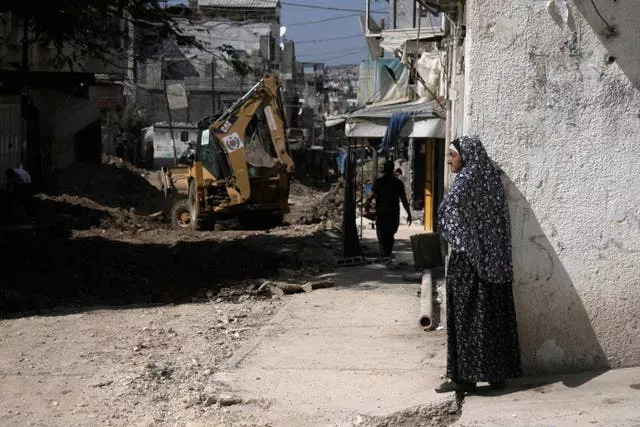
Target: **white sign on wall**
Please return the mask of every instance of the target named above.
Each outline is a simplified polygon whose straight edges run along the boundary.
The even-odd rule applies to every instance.
[[[167,86],[167,98],[169,106],[171,110],[183,109],[188,107],[188,100],[185,86],[181,82],[176,84],[171,84]]]

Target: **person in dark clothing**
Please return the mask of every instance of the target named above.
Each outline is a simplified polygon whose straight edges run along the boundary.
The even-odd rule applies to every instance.
[[[394,243],[394,236],[398,229],[400,221],[400,209],[399,204],[401,202],[407,214],[407,224],[410,225],[412,220],[410,210],[403,183],[398,178],[394,176],[394,163],[391,161],[387,161],[384,166],[384,173],[382,177],[376,180],[367,198],[365,205],[365,212],[369,212],[372,200],[375,200],[375,207],[376,229],[380,250],[382,257],[387,258],[391,257]]]
[[[520,377],[522,373],[519,340],[513,294],[513,276],[510,225],[504,188],[498,171],[491,162],[479,138],[464,136],[453,141],[449,149],[449,164],[452,172],[457,174],[439,209],[438,215],[441,234],[449,244],[451,252],[447,270],[446,284],[447,332],[448,336],[447,357],[447,376],[449,380],[436,388],[436,392],[474,392],[477,382],[488,382],[492,388],[504,388],[506,379]]]
[[[16,168],[8,168],[6,171],[7,186],[9,195],[9,210],[21,209],[28,213],[30,210],[31,188],[31,177],[29,173],[20,166]]]

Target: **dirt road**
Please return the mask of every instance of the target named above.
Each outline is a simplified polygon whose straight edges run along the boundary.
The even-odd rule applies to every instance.
[[[0,322],[0,425],[6,426],[141,425],[179,425],[190,420],[217,420],[223,408],[202,405],[200,394],[217,367],[229,357],[239,345],[254,334],[283,304],[282,300],[258,300],[251,298],[240,303],[227,301],[137,308],[120,307],[85,311],[73,314],[58,311]]]
[[[291,225],[269,230],[243,230],[231,223],[223,230],[198,233],[172,230],[154,212],[159,206],[159,193],[137,169],[124,165],[105,164],[95,169],[84,167],[64,172],[57,187],[36,197],[27,215],[2,219],[0,242],[3,258],[2,283],[0,287],[0,426],[41,425],[182,425],[193,422],[216,426],[225,415],[225,406],[204,404],[200,398],[201,391],[216,368],[275,314],[288,297],[267,295],[256,292],[267,280],[301,284],[322,272],[331,270],[340,245],[339,237],[331,227],[310,218],[311,209],[324,195],[301,185],[292,194]],[[123,195],[129,181],[135,190]]]

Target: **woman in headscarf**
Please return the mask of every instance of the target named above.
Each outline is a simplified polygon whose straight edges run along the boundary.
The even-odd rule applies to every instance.
[[[447,366],[447,376],[449,380],[436,388],[436,392],[474,392],[477,382],[488,382],[492,388],[503,388],[507,379],[522,376],[519,341],[512,290],[513,274],[509,219],[504,189],[497,170],[492,164],[479,138],[464,136],[453,141],[449,148],[448,163],[452,172],[457,174],[438,211],[440,232],[449,245],[451,252],[447,270],[446,289],[448,347]]]

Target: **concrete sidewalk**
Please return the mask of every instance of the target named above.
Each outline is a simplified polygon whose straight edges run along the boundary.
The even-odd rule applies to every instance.
[[[461,418],[453,425],[458,427],[485,426],[526,426],[535,427],[558,426],[640,426],[640,368],[628,368],[601,372],[593,372],[536,378],[525,378],[510,382],[508,389],[500,392],[493,392],[480,388],[476,395],[466,397],[461,407]]]
[[[433,390],[442,380],[446,362],[446,330],[424,332],[418,322],[419,298],[415,295],[420,285],[404,281],[403,276],[413,272],[412,268],[391,270],[381,265],[363,265],[339,268],[332,277],[337,287],[288,297],[289,303],[261,332],[260,337],[242,349],[215,376],[204,395],[223,396],[244,403],[228,407],[232,418],[222,421],[225,425],[258,425],[281,426],[433,426],[454,424],[459,426],[572,425],[640,425],[640,369],[607,372],[603,374],[520,380],[498,395],[480,390],[479,395],[467,397],[464,402],[458,402],[453,394],[437,394]],[[398,234],[396,261],[411,263],[412,259],[408,236],[421,230],[417,227],[402,226]],[[375,230],[368,229],[364,237],[371,237]]]

